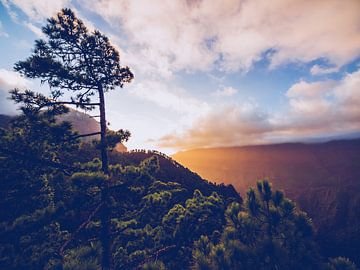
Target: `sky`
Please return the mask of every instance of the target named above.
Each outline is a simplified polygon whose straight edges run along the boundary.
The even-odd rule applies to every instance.
[[[38,82],[21,77],[13,71],[14,63],[29,56],[36,39],[45,38],[40,29],[46,24],[46,18],[53,16],[64,7],[71,8],[90,30],[98,29],[109,37],[111,42],[120,52],[122,64],[130,67],[135,77],[134,81],[120,89],[109,92],[106,97],[107,115],[111,129],[128,129],[133,134],[127,145],[131,149],[156,149],[168,153],[195,148],[302,141],[319,138],[344,137],[360,134],[360,0],[272,0],[142,0],[60,0],[54,1],[32,0],[0,0],[0,113],[14,114],[17,110],[7,98],[7,91],[15,87],[48,93],[49,89]]]

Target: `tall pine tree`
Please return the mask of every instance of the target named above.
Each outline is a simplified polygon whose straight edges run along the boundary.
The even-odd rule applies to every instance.
[[[46,41],[42,39],[36,41],[33,53],[27,60],[16,63],[15,70],[29,78],[40,78],[42,83],[47,82],[52,90],[53,103],[60,104],[72,104],[90,110],[99,105],[100,118],[101,138],[100,147],[101,151],[102,171],[107,175],[109,174],[107,150],[108,146],[106,133],[107,128],[104,93],[117,87],[121,87],[133,79],[133,75],[129,68],[120,66],[120,53],[110,44],[109,39],[98,31],[89,32],[83,22],[69,9],[64,9],[54,17],[48,19],[48,23],[42,30],[46,37]],[[102,261],[103,269],[111,269],[111,251],[109,209],[109,182],[102,190],[103,214],[102,225],[103,256]],[[58,101],[66,90],[73,92],[71,101]],[[98,102],[92,102],[92,97],[98,94]]]

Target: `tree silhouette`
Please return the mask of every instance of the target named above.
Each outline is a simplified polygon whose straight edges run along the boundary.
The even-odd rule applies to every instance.
[[[110,44],[109,39],[98,31],[89,32],[83,22],[69,9],[62,9],[55,17],[48,19],[47,25],[42,29],[47,39],[41,39],[36,41],[33,53],[28,59],[15,64],[15,70],[30,78],[40,78],[42,83],[48,83],[50,87],[54,104],[70,104],[84,109],[91,110],[98,106],[100,113],[101,140],[100,147],[101,151],[102,171],[107,175],[109,174],[107,148],[108,150],[107,135],[107,128],[104,93],[117,87],[121,87],[133,79],[133,75],[129,68],[120,66],[120,53]],[[102,223],[103,257],[102,261],[103,269],[111,269],[111,247],[109,234],[110,224],[108,209],[109,199],[109,183],[102,189],[103,212]],[[71,101],[63,101],[59,100],[66,90],[72,91],[74,95],[71,97]],[[99,102],[92,102],[92,98],[97,93]],[[92,136],[99,133],[81,135],[84,136]]]

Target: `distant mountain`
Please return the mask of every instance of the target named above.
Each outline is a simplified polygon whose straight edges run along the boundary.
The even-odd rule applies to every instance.
[[[100,130],[99,122],[85,113],[72,109],[68,113],[60,116],[59,119],[61,121],[66,121],[71,123],[74,130],[81,134],[86,134],[93,133],[101,131]],[[6,128],[9,124],[11,119],[12,119],[16,116],[12,116],[0,114],[0,127]],[[116,151],[123,152],[127,151],[127,147],[120,143],[115,147]],[[90,142],[94,139],[100,139],[99,135],[95,136],[92,136],[81,139],[86,142]]]
[[[328,255],[343,255],[350,256],[359,263],[360,249],[360,138],[350,140],[341,140],[322,143],[291,143],[253,146],[199,149],[176,153],[173,158],[180,163],[199,174],[206,179],[220,183],[233,184],[242,194],[259,179],[269,179],[277,189],[283,189],[288,197],[296,201],[313,219],[314,223],[318,229],[318,237],[324,253]]]
[[[100,131],[100,127],[99,122],[85,113],[73,109],[69,109],[71,110],[66,114],[61,115],[59,118],[60,121],[66,121],[71,123],[74,130],[75,130],[81,134],[87,134],[91,133],[98,132]],[[100,139],[99,135],[95,136],[93,136],[84,138],[86,142],[87,141],[91,141],[94,139]]]

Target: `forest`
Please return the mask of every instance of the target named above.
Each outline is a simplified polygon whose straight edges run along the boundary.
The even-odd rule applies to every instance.
[[[16,63],[14,69],[25,77],[39,80],[50,88],[48,95],[31,90],[12,89],[9,94],[11,99],[20,109],[20,114],[7,122],[0,131],[0,269],[62,269],[66,270],[117,269],[196,269],[200,270],[261,269],[277,270],[292,269],[354,270],[358,267],[347,257],[328,257],[321,253],[311,218],[281,191],[273,188],[271,183],[264,179],[240,195],[232,185],[215,184],[205,180],[169,157],[156,151],[138,151],[121,153],[115,150],[117,144],[127,141],[131,135],[127,130],[110,130],[107,125],[105,103],[106,93],[124,87],[136,76],[129,67],[120,66],[120,54],[107,37],[98,31],[90,31],[71,9],[63,9],[42,28],[45,39],[36,40],[32,55]],[[70,111],[69,106],[88,111],[99,110],[100,130],[96,132],[81,134],[73,129],[71,122],[59,120]]]

